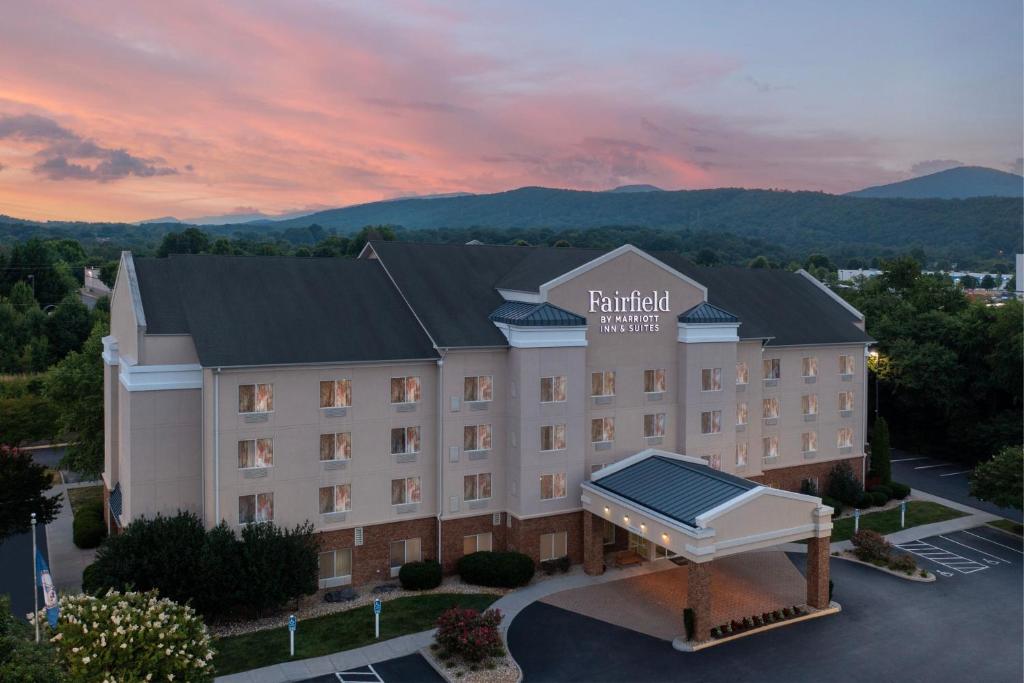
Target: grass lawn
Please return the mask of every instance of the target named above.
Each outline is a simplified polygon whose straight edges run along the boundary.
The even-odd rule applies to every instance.
[[[325,655],[366,645],[375,642],[372,604],[347,611],[300,621],[296,630],[295,660]],[[490,594],[460,594],[450,593],[402,597],[383,603],[380,621],[381,640],[431,629],[442,612],[454,606],[484,610],[501,596]],[[214,640],[214,648],[217,652],[213,662],[218,675],[224,675],[292,660],[288,655],[289,641],[287,626]]]
[[[906,523],[903,529],[963,517],[964,513],[930,501],[915,501],[908,501],[906,516]],[[859,529],[871,529],[884,535],[901,530],[899,506],[885,511],[861,513]],[[834,521],[832,532],[831,541],[836,542],[850,539],[853,535],[854,521],[853,516]]]
[[[1019,536],[1024,535],[1024,525],[1007,519],[999,519],[987,523],[989,525],[1008,532],[1015,534]]]
[[[103,497],[103,489],[102,485],[82,487],[67,489],[67,493],[73,510],[79,510],[80,506],[89,502],[93,502],[102,505]]]

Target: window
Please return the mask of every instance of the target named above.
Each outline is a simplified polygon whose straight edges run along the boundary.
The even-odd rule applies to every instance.
[[[492,551],[493,536],[491,532],[464,536],[463,543],[463,553],[466,555],[482,551]]]
[[[852,411],[854,402],[854,393],[850,391],[839,392],[838,399],[839,411]]]
[[[553,376],[551,377],[542,377],[540,384],[541,402],[545,403],[566,401],[566,376]]]
[[[780,379],[781,373],[781,360],[776,358],[777,359],[763,359],[763,379],[767,381]]]
[[[241,469],[254,468],[264,468],[273,466],[273,439],[262,438],[261,439],[243,440],[238,442],[238,467]]]
[[[736,385],[744,385],[748,384],[749,378],[749,369],[747,363],[739,360],[736,364]]]
[[[649,369],[644,371],[644,393],[662,393],[666,391],[666,371],[663,369]]]
[[[663,437],[665,434],[666,416],[663,412],[656,414],[648,414],[644,415],[644,437],[648,438],[655,437]]]
[[[320,435],[320,461],[347,460],[351,459],[351,432],[343,432],[345,433],[327,434]]]
[[[779,453],[778,448],[778,437],[774,436],[764,437],[762,441],[763,448],[762,455],[763,460],[768,460],[777,458]]]
[[[837,433],[837,446],[841,448],[848,448],[853,446],[853,430],[849,427],[841,427]]]
[[[719,391],[722,389],[721,372],[720,368],[706,368],[701,370],[701,391]]]
[[[717,470],[721,470],[721,458],[719,454],[709,454],[709,455],[700,456],[710,468]]]
[[[417,453],[420,451],[420,426],[397,428],[391,428],[391,450],[392,454]]]
[[[240,496],[238,500],[239,512],[239,524],[246,524],[273,521],[273,493],[261,493],[259,494]]]
[[[545,451],[564,450],[566,447],[566,431],[564,423],[556,425],[546,425],[541,427],[540,434],[540,450]]]
[[[839,356],[839,371],[840,375],[848,376],[854,374],[854,360],[852,355],[843,354]]]
[[[464,400],[467,402],[488,402],[492,400],[492,376],[470,376],[464,378]]]
[[[419,402],[421,397],[421,385],[420,378],[416,376],[410,376],[406,377],[391,378],[390,393],[391,404],[413,403]]]
[[[592,442],[597,443],[610,442],[614,441],[614,417],[607,417],[605,418],[596,418],[591,420],[591,432]]]
[[[565,473],[554,473],[552,474],[542,474],[540,477],[540,486],[541,490],[540,497],[543,500],[562,498],[566,497],[566,477]]]
[[[543,534],[540,537],[540,560],[543,561],[561,558],[567,556],[567,532],[559,532]]]
[[[721,432],[721,411],[718,410],[714,411],[706,411],[701,413],[701,434],[715,434]]]
[[[340,380],[320,381],[320,408],[348,407],[351,406],[351,380],[347,379]]]
[[[780,409],[780,404],[778,398],[771,397],[773,398],[766,398],[762,400],[763,412],[763,419],[774,419],[779,417]]]
[[[391,501],[392,505],[401,505],[421,502],[420,477],[409,477],[401,479],[395,479],[391,481]]]
[[[817,377],[817,357],[802,357],[802,376],[806,378]]]
[[[736,424],[739,426],[748,424],[748,405],[745,401],[737,404],[737,419]]]
[[[817,432],[804,432],[802,435],[802,451],[805,453],[809,453],[817,451]]]
[[[340,484],[340,485],[321,487],[319,490],[319,508],[320,514],[325,514],[337,512],[346,512],[351,511],[351,484]]]
[[[322,581],[345,578],[351,579],[352,569],[352,549],[341,549],[320,553],[318,557],[319,561],[319,579]]]
[[[492,432],[491,425],[477,425],[473,426],[464,426],[464,450],[468,452],[471,451],[486,451],[491,449],[492,445]]]
[[[615,395],[615,371],[605,371],[603,372],[596,372],[592,373],[591,377],[592,397],[609,396]]]
[[[390,572],[392,577],[397,576],[402,565],[409,562],[417,562],[421,561],[421,540],[417,538],[408,539],[391,542],[389,548],[389,562]]]
[[[740,442],[736,444],[736,467],[741,468],[746,467],[747,463],[748,449],[748,442]]]
[[[818,398],[817,394],[806,394],[801,397],[802,414],[806,416],[817,415],[818,411]]]
[[[253,413],[265,413],[273,411],[273,384],[246,384],[239,386],[238,390],[239,406],[239,414]]]
[[[604,545],[613,545],[616,541],[616,528],[615,524],[608,520],[603,520],[603,528],[602,532],[603,542]]]
[[[464,476],[464,501],[485,500],[491,498],[491,473],[480,473],[480,474]]]

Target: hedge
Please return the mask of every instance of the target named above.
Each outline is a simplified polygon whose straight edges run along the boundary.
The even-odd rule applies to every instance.
[[[533,560],[525,554],[511,551],[507,552],[482,551],[463,556],[458,563],[458,572],[465,583],[485,586],[513,588],[527,584],[532,578],[535,570]]]
[[[889,497],[885,491],[874,490],[868,494],[872,498],[872,503],[876,506],[883,506],[889,501]]]
[[[421,562],[409,562],[402,565],[399,572],[399,580],[403,588],[407,590],[423,590],[435,588],[442,583],[442,567],[436,560],[426,560]]]
[[[73,541],[76,546],[83,549],[89,549],[98,547],[107,535],[106,525],[104,520],[102,503],[95,502],[82,504],[74,514],[73,525]]]
[[[903,483],[893,481],[889,485],[892,492],[892,497],[901,500],[905,498],[910,494],[911,488]]]

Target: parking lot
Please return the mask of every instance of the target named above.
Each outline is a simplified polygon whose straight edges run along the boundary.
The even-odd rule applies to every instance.
[[[406,656],[348,670],[307,679],[298,683],[444,683],[442,679],[420,654],[412,654]]]
[[[919,565],[932,571],[942,578],[954,578],[1014,565],[1020,566],[1024,561],[1024,551],[1021,540],[997,530],[983,527],[936,536],[896,546],[901,550],[914,555]]]
[[[968,495],[968,479],[972,470],[970,466],[954,461],[901,451],[894,449],[892,455],[892,478],[917,489],[1019,522],[1024,518],[1021,510],[1002,508],[987,502],[980,501]]]

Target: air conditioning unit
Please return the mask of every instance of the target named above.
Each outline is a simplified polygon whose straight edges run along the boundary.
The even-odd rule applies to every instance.
[[[354,546],[362,546],[364,539],[363,531],[363,527],[354,527]]]
[[[492,522],[493,526],[501,526],[501,512],[495,512],[492,516]]]

